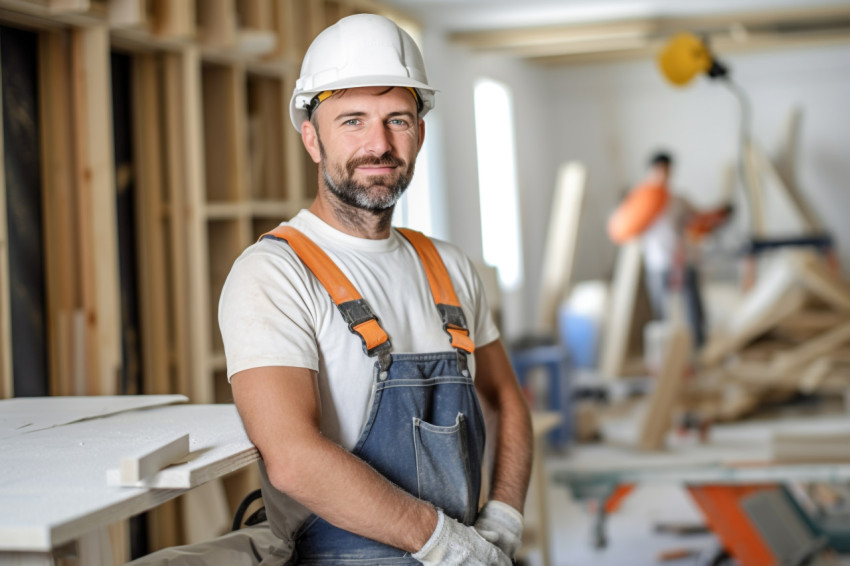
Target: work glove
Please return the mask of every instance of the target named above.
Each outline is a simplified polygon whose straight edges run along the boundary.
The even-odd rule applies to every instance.
[[[434,531],[429,539],[420,550],[412,555],[415,559],[420,561],[424,566],[511,566],[511,559],[498,548],[486,540],[471,526],[464,525],[450,517],[446,516],[443,511],[438,509],[438,521]]]
[[[508,557],[513,558],[520,545],[523,528],[523,517],[521,513],[508,504],[495,500],[489,500],[480,511],[474,527],[482,537],[499,548]]]

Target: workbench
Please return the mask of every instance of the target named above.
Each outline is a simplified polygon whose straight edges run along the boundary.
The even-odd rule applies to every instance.
[[[597,547],[605,544],[605,519],[636,484],[664,483],[684,486],[704,515],[708,525],[732,554],[744,566],[751,564],[763,566],[779,563],[764,540],[758,526],[753,524],[742,505],[743,499],[763,489],[772,489],[792,483],[838,483],[850,481],[850,461],[845,450],[831,458],[817,461],[778,461],[773,458],[772,437],[778,433],[792,433],[796,435],[843,434],[850,433],[850,415],[842,414],[752,421],[712,426],[707,441],[701,442],[693,437],[682,438],[673,433],[668,436],[665,450],[644,453],[632,447],[636,441],[634,427],[622,427],[614,435],[614,443],[575,446],[566,458],[550,466],[554,481],[569,488],[577,499],[596,499],[598,512],[593,535]]]
[[[54,565],[54,550],[68,543],[94,538],[95,544],[78,544],[78,551],[97,545],[98,533],[111,524],[144,512],[207,482],[255,462],[259,457],[256,449],[248,439],[235,407],[229,404],[213,405],[183,404],[188,399],[179,395],[158,396],[120,396],[21,398],[0,401],[0,530],[0,564]],[[178,462],[142,480],[134,487],[120,487],[107,479],[110,474],[114,476],[122,458],[158,444],[178,433],[189,433],[189,454]],[[80,558],[80,564],[95,565],[100,563],[96,548],[91,559]]]

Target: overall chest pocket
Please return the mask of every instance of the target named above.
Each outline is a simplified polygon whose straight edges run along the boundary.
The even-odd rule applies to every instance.
[[[418,489],[418,497],[432,503],[443,510],[448,515],[466,524],[472,524],[477,513],[479,481],[472,477],[468,441],[468,426],[466,414],[458,413],[455,423],[449,426],[438,426],[425,422],[418,418],[413,419],[414,440]]]

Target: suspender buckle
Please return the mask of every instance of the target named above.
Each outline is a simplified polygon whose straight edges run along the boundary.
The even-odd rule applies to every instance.
[[[436,305],[441,317],[443,324],[443,328],[449,335],[451,339],[451,345],[455,348],[462,350],[469,354],[474,353],[474,344],[469,335],[469,331],[466,323],[465,316],[461,307],[442,303]]]
[[[391,343],[387,335],[380,325],[379,320],[365,300],[361,298],[344,302],[337,305],[339,311],[352,333],[356,334],[361,338],[363,349],[367,356],[373,357],[388,353],[391,349]]]

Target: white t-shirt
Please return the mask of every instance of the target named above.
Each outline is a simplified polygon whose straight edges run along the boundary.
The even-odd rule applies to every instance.
[[[350,450],[355,446],[366,417],[371,390],[374,359],[364,354],[360,337],[350,331],[326,291],[285,242],[266,239],[249,246],[236,261],[224,285],[219,306],[219,323],[225,346],[228,379],[238,372],[255,367],[284,366],[307,368],[317,371],[321,405],[321,429],[323,434]],[[411,245],[394,229],[386,240],[360,239],[336,230],[308,211],[303,210],[288,223],[302,232],[323,249],[371,306],[391,340],[393,353],[426,353],[452,350],[449,336],[443,329],[420,259]],[[480,280],[471,261],[455,246],[435,239],[435,244],[447,268],[465,315],[470,335],[478,348],[490,343],[500,336],[492,320]],[[470,369],[474,377],[474,358],[469,356]]]
[[[645,265],[648,270],[662,272],[669,270],[673,267],[674,258],[679,251],[685,253],[685,260],[690,261],[694,259],[695,250],[686,241],[684,232],[687,219],[690,212],[690,207],[686,200],[676,195],[671,194],[665,210],[660,213],[658,217],[641,235]]]

